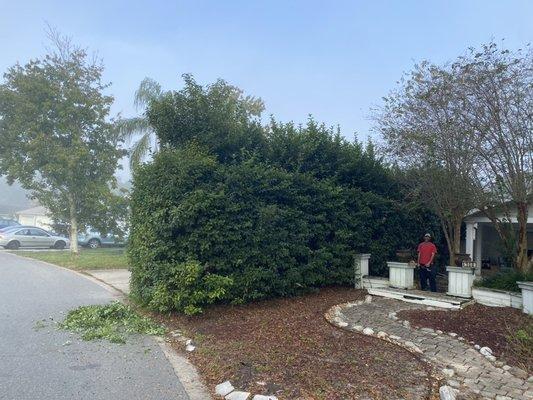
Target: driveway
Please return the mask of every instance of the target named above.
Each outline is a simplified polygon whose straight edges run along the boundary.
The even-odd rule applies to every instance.
[[[54,322],[62,320],[68,310],[81,305],[110,302],[114,298],[107,290],[75,273],[34,260],[25,259],[6,252],[0,252],[0,399],[13,400],[47,399],[138,400],[184,400],[188,398],[173,369],[153,337],[133,336],[124,346],[101,341],[93,342],[82,342],[77,336],[57,329]]]

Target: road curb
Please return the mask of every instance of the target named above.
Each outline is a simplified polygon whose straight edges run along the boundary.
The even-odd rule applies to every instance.
[[[211,400],[212,398],[202,381],[195,366],[185,357],[177,352],[161,337],[154,336],[155,340],[170,364],[176,376],[187,394],[190,400]],[[82,271],[78,271],[74,270],[44,261],[16,254],[7,251],[4,253],[12,256],[21,258],[64,270],[70,272],[86,279],[100,286],[112,294],[114,298],[123,302],[127,299],[127,295],[123,292],[109,284],[89,274]]]

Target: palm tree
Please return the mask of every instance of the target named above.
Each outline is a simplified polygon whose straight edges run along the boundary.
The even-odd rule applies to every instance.
[[[148,154],[152,150],[157,153],[158,147],[157,138],[154,137],[154,132],[149,123],[146,113],[146,109],[152,101],[159,99],[164,94],[159,83],[152,79],[147,77],[142,80],[139,87],[135,93],[134,104],[137,111],[141,111],[141,116],[123,119],[119,120],[117,124],[119,132],[122,137],[131,141],[139,135],[142,135],[135,143],[132,148],[130,154],[130,168],[134,169]]]

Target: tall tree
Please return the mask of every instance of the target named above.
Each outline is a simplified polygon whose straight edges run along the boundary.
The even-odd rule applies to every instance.
[[[529,45],[523,50],[509,51],[492,42],[478,50],[470,49],[466,56],[458,58],[452,65],[451,72],[457,79],[456,96],[459,100],[456,104],[456,112],[461,118],[461,124],[466,127],[478,157],[476,164],[476,184],[480,207],[493,222],[505,243],[509,231],[501,226],[502,222],[494,211],[517,218],[518,226],[518,233],[515,245],[515,265],[523,271],[528,270],[527,245],[527,229],[528,207],[533,197],[533,50]]]
[[[260,124],[260,115],[264,109],[264,105],[261,99],[251,96],[245,96],[242,90],[220,79],[214,83],[206,86],[199,85],[190,74],[185,74],[183,77],[185,84],[181,90],[164,93],[160,98],[150,102],[146,114],[152,127],[155,131],[161,147],[178,147],[193,142],[216,154],[220,161],[230,162],[238,159],[243,152],[259,151],[264,144],[264,138],[263,129]]]
[[[119,159],[126,153],[120,148],[121,143],[109,117],[110,107],[114,98],[103,93],[108,86],[102,82],[103,66],[99,60],[88,56],[87,51],[72,44],[68,39],[51,30],[50,35],[52,46],[47,55],[40,59],[32,60],[25,65],[16,64],[4,74],[4,81],[0,86],[0,174],[6,175],[9,182],[19,181],[41,204],[50,210],[55,220],[68,220],[70,227],[70,245],[73,252],[78,252],[77,231],[88,224],[107,218],[108,201],[113,198],[112,188],[116,185],[114,175]]]
[[[471,153],[472,146],[459,117],[455,112],[454,104],[459,100],[454,96],[455,78],[444,70],[425,61],[417,66],[403,81],[400,87],[384,99],[384,106],[375,113],[376,127],[385,140],[385,149],[391,158],[409,171],[412,194],[419,198],[438,215],[440,220],[449,251],[449,261],[452,266],[455,260],[455,254],[460,252],[461,225],[464,217],[475,205],[470,177],[474,169],[474,159]]]
[[[139,87],[135,93],[134,104],[137,110],[141,112],[141,116],[123,119],[117,121],[119,132],[123,135],[125,139],[132,140],[140,135],[132,147],[130,154],[130,168],[133,169],[140,164],[142,160],[146,157],[151,150],[157,151],[159,147],[158,141],[146,115],[146,110],[150,103],[161,98],[164,94],[159,83],[150,78],[144,78]]]

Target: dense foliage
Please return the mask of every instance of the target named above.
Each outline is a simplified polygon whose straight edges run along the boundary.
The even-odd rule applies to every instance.
[[[0,175],[5,175],[9,184],[16,181],[46,208],[55,222],[69,227],[71,249],[77,253],[77,232],[90,225],[103,231],[118,230],[118,219],[125,218],[125,200],[113,190],[116,186],[114,175],[120,158],[126,153],[121,147],[122,142],[116,134],[109,116],[113,98],[104,93],[108,85],[102,82],[103,66],[90,58],[86,50],[73,46],[69,40],[53,33],[52,48],[44,58],[32,60],[24,65],[17,64],[8,69],[0,86]]]
[[[533,272],[527,272],[525,273],[520,271],[512,270],[512,271],[500,273],[490,276],[486,277],[481,280],[475,282],[476,286],[508,291],[519,292],[521,291],[517,283],[519,281],[533,281]]]
[[[366,148],[356,141],[349,142],[333,131],[310,120],[305,128],[273,122],[266,129],[259,126],[252,113],[236,112],[249,106],[250,98],[241,97],[240,92],[219,81],[215,92],[192,83],[194,91],[188,87],[180,92],[170,94],[151,104],[149,116],[164,147],[152,162],[136,168],[132,198],[131,239],[129,253],[131,259],[133,295],[145,304],[162,311],[176,309],[190,314],[200,312],[203,305],[218,301],[245,302],[269,297],[294,295],[317,287],[353,284],[353,255],[358,252],[371,252],[373,272],[383,272],[384,262],[400,247],[413,247],[425,230],[437,230],[434,219],[414,204],[403,201],[397,177],[379,161],[370,145]],[[189,111],[196,103],[203,111]],[[188,127],[202,126],[196,130]]]

